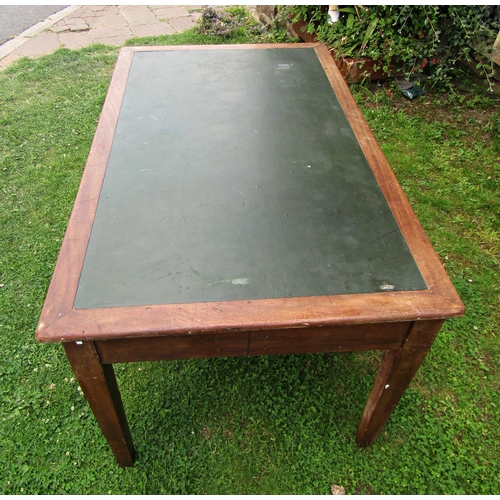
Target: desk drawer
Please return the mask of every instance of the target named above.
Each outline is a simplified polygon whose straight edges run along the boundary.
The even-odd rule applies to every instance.
[[[289,354],[331,352],[392,349],[400,347],[410,327],[410,322],[355,325],[344,325],[329,327],[312,328],[312,327],[281,330],[250,332],[249,355],[278,354]]]
[[[247,332],[230,332],[178,335],[125,339],[117,339],[97,341],[98,349],[103,363],[110,363],[183,359],[236,356],[276,354],[290,354],[394,349],[401,346],[411,323],[406,322],[396,323],[355,325],[344,325],[329,327],[313,327]]]
[[[112,363],[142,361],[149,361],[202,358],[233,356],[246,356],[248,351],[248,332],[224,332],[219,334],[208,333],[198,334],[175,335],[127,339],[105,340],[97,342],[99,352],[103,363]]]

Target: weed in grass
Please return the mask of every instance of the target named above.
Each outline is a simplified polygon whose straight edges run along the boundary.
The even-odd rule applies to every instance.
[[[62,50],[37,60],[25,59],[0,73],[0,249],[0,344],[4,360],[0,367],[0,461],[0,492],[6,494],[190,494],[329,494],[331,484],[343,485],[350,494],[499,494],[500,461],[498,316],[499,282],[499,156],[485,128],[500,111],[495,100],[489,108],[458,105],[451,108],[430,93],[412,103],[385,86],[352,90],[468,310],[465,317],[446,322],[427,358],[374,446],[359,450],[353,436],[377,369],[379,355],[372,352],[197,360],[116,365],[116,372],[139,458],[133,468],[119,469],[77,384],[60,346],[36,344],[34,332],[117,56],[117,49],[97,46],[77,51]],[[206,43],[200,34],[192,33],[147,39],[146,43]]]
[[[206,35],[221,37],[225,40],[237,39],[241,37],[246,37],[249,35],[260,35],[266,31],[265,27],[256,21],[253,17],[244,7],[238,6],[223,8],[206,7],[203,11],[200,19],[199,28],[199,32]]]

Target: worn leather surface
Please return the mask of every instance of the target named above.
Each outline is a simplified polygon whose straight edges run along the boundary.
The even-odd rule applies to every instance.
[[[137,52],[134,56],[74,307],[78,308],[231,300],[427,289],[424,282],[313,49],[238,50]]]

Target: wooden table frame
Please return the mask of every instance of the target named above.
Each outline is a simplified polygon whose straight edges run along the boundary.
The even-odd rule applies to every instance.
[[[273,354],[309,353],[361,350],[383,350],[384,354],[371,392],[359,424],[356,439],[359,446],[370,445],[375,440],[421,364],[445,319],[464,315],[464,307],[415,215],[374,137],[325,46],[314,43],[300,44],[146,47],[128,47],[121,50],[114,73],[37,329],[36,338],[42,342],[61,342],[77,379],[120,466],[131,466],[134,460],[134,449],[112,364],[123,362]],[[178,51],[231,49],[240,50],[247,48],[257,49],[288,48],[314,48],[367,160],[388,203],[427,286],[427,290],[218,302],[83,309],[73,307],[81,272],[133,55],[137,51],[174,50]]]

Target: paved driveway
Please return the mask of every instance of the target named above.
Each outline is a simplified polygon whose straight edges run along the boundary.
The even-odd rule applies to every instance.
[[[53,14],[67,7],[62,5],[0,5],[0,45]]]

